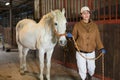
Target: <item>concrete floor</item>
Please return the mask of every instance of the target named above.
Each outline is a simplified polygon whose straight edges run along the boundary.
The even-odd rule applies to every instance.
[[[39,71],[39,63],[38,59],[35,59],[33,55],[34,54],[28,54],[27,59],[27,64],[28,70],[29,72],[24,75],[20,75],[19,70],[19,57],[18,52],[6,52],[1,50],[3,49],[0,49],[0,80],[39,80],[38,76],[39,74],[38,75]],[[63,66],[52,61],[51,72],[51,80],[81,80],[77,72],[78,71],[72,70]],[[92,79],[94,80],[98,80],[100,79],[94,78]],[[44,73],[45,75],[45,70]]]

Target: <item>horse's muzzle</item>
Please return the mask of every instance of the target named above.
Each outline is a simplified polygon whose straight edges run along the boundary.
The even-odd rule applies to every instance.
[[[65,46],[67,44],[67,40],[59,40],[59,45],[61,46]]]

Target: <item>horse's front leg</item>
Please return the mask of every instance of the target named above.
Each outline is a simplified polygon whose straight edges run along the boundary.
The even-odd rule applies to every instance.
[[[40,66],[40,77],[39,75],[40,79],[41,80],[43,80],[43,76],[44,64],[44,52],[45,54],[44,50],[40,49],[42,50],[39,50],[39,54]]]
[[[50,73],[51,63],[51,59],[53,51],[53,49],[47,52],[47,76],[46,74],[47,80],[50,80]]]

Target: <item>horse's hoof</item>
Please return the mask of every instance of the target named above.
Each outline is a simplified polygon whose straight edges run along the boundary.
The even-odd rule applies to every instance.
[[[29,73],[29,71],[24,71],[24,73]]]
[[[25,75],[25,73],[20,73],[20,75]]]

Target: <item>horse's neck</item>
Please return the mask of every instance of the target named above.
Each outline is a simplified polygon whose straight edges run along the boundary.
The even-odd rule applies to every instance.
[[[37,25],[39,30],[43,32],[45,34],[49,34],[47,35],[51,34],[51,30],[50,27],[46,26],[45,25],[45,24],[41,22],[42,23],[38,23]]]
[[[46,26],[41,22],[38,23],[39,26],[40,36],[44,39],[42,40],[46,39],[47,41],[51,40],[53,42],[51,43],[56,43],[57,41],[57,37],[50,27],[48,26]]]

